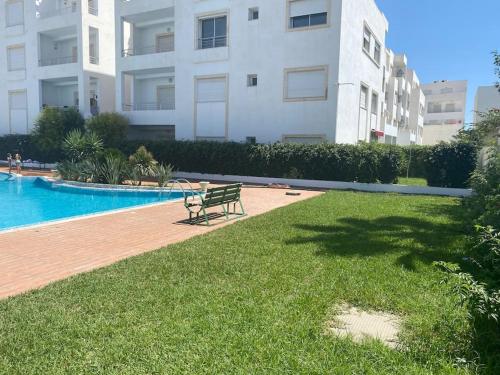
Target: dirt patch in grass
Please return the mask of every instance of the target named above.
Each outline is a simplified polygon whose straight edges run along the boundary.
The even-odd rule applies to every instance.
[[[401,318],[396,315],[383,312],[371,312],[363,311],[352,306],[346,305],[342,305],[333,319],[327,323],[327,333],[341,337],[350,337],[356,342],[360,343],[367,339],[374,339],[379,340],[390,348],[396,348],[398,344],[398,334],[400,330],[401,322]]]

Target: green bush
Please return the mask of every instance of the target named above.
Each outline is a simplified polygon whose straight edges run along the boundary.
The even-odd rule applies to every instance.
[[[458,142],[454,142],[449,144],[444,143],[434,146],[429,149],[425,159],[425,166],[427,179],[429,186],[460,188],[467,187],[470,179],[476,167],[478,151],[476,147],[468,143]]]
[[[65,138],[71,131],[82,131],[84,119],[76,109],[60,109],[48,107],[42,110],[37,118],[33,132],[32,131],[34,145],[40,152],[43,157],[36,159],[42,159],[39,161],[53,161],[58,160],[61,156],[62,145]],[[23,155],[23,159],[27,159],[27,155]]]
[[[404,156],[401,168],[400,175],[405,177],[408,173],[408,177],[425,178],[427,174],[426,171],[426,159],[431,146],[411,145],[413,146],[404,146],[400,148]]]
[[[89,118],[86,123],[87,130],[94,132],[97,136],[103,140],[105,147],[112,148],[118,148],[123,145],[126,140],[129,122],[127,118],[117,113],[103,113],[96,116]]]

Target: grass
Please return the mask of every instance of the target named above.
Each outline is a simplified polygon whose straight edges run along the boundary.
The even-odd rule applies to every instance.
[[[408,177],[410,178],[404,177],[399,177],[398,180],[398,184],[412,186],[427,186],[427,180],[424,178],[420,178]]]
[[[471,337],[465,310],[458,307],[448,288],[440,283],[442,275],[431,265],[434,260],[459,260],[464,242],[456,216],[459,202],[455,199],[345,192],[331,192],[323,196],[274,211],[161,250],[124,261],[110,267],[74,277],[26,295],[0,301],[0,373],[17,374],[202,374],[450,374],[473,373],[474,368],[457,365],[457,359],[467,354]],[[329,320],[335,307],[343,301],[362,308],[395,312],[403,317],[402,350],[394,352],[375,341],[359,344],[325,334],[325,322]]]

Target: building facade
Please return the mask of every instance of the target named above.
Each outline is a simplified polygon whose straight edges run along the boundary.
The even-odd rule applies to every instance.
[[[116,0],[116,35],[117,85],[116,96],[117,110],[129,118],[135,135],[145,138],[170,138],[196,140],[229,140],[241,142],[291,142],[314,143],[323,142],[352,143],[370,140],[380,129],[383,98],[383,54],[388,23],[373,0],[348,1],[344,0],[226,0],[194,1]]]
[[[424,117],[424,132],[423,143],[426,145],[433,145],[442,141],[447,142],[451,141],[465,125],[465,116],[467,92],[467,81],[436,81],[432,83],[423,85],[422,88],[426,97],[426,109]]]
[[[345,0],[183,0],[1,0],[0,39],[0,134],[22,134],[30,132],[42,107],[78,108],[86,118],[100,112],[118,111],[130,119],[132,138],[147,139],[209,140],[265,143],[274,142],[292,142],[309,143],[330,142],[354,144],[360,142],[421,143],[421,119],[415,108],[420,108],[423,99],[416,74],[406,66],[406,57],[393,55],[384,45],[389,23],[372,0],[349,1]]]
[[[385,86],[384,90],[385,96],[384,110],[382,114],[382,124],[384,132],[385,143],[390,144],[408,145],[415,144],[421,145],[423,137],[424,112],[426,99],[415,71],[409,68],[406,55],[395,55],[391,50],[387,49],[386,54],[385,77],[384,75]]]
[[[480,114],[496,109],[500,110],[500,89],[495,86],[482,86],[477,89],[475,98],[474,115],[474,123],[480,122]]]
[[[114,16],[114,5],[113,1],[95,0],[1,0],[0,8],[0,134],[25,134],[30,132],[41,108],[45,107],[76,108],[87,117],[102,111],[111,111],[115,109],[114,96],[115,89]]]

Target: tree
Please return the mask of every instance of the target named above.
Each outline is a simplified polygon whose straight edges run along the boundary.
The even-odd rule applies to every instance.
[[[55,161],[60,158],[63,142],[68,133],[74,130],[83,130],[84,119],[76,109],[60,109],[48,107],[42,110],[37,119],[32,134],[34,138],[34,142],[37,147],[43,154],[46,161]]]
[[[499,51],[494,51],[493,53],[495,69],[495,73],[498,77],[500,79],[500,54],[497,52]],[[496,85],[500,92],[500,81],[496,83]]]

